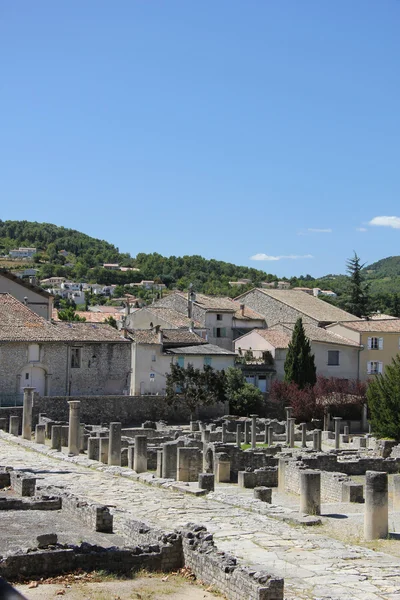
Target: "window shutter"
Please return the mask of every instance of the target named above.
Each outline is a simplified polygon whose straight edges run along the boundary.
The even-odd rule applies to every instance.
[[[221,337],[226,337],[226,328],[221,328]]]
[[[383,338],[379,338],[379,340],[378,344],[379,350],[382,350],[383,348]]]
[[[381,375],[383,371],[383,364],[384,363],[380,362],[378,364],[378,371]]]
[[[217,334],[216,333],[216,329],[214,326],[213,331],[213,337],[215,338]]]
[[[372,338],[370,337],[368,337],[368,349],[371,349],[372,347]]]
[[[369,360],[367,363],[367,374],[371,374],[372,366],[371,362]]]

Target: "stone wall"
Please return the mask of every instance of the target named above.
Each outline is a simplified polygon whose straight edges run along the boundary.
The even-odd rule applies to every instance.
[[[37,424],[39,413],[44,413],[54,421],[68,421],[69,415],[68,401],[77,400],[81,402],[81,422],[96,425],[116,421],[121,422],[123,427],[136,426],[140,425],[147,420],[165,420],[169,423],[187,423],[190,419],[190,412],[184,405],[168,406],[163,396],[74,396],[40,397],[35,399],[33,409],[33,423]],[[226,414],[229,410],[225,403],[220,403],[212,406],[200,407],[199,412],[199,419],[212,419]],[[9,415],[18,415],[22,418],[22,408],[0,408],[0,418],[5,417],[9,419]]]
[[[272,577],[269,573],[250,568],[240,566],[236,558],[218,550],[214,545],[213,537],[204,527],[189,524],[182,532],[182,543],[185,565],[193,570],[197,578],[207,584],[215,586],[220,590],[231,600],[242,600],[246,599],[263,600],[283,600],[283,579]]]

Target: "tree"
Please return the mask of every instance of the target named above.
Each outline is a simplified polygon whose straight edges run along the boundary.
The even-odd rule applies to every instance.
[[[116,329],[118,328],[117,322],[115,318],[111,315],[110,316],[105,318],[104,321],[104,323],[109,325]]]
[[[166,400],[168,404],[173,405],[180,401],[184,403],[190,411],[193,419],[199,406],[210,405],[225,399],[224,392],[224,371],[217,371],[207,364],[202,370],[194,368],[190,362],[186,368],[181,366],[176,363],[171,363],[170,370],[166,377]]]
[[[291,341],[290,341],[284,367],[285,374],[284,381],[288,383],[296,383],[300,389],[310,386],[314,386],[316,382],[316,369],[314,356],[311,352],[311,346],[309,341],[305,334],[301,316],[296,322],[293,332]]]
[[[400,440],[400,357],[398,354],[393,360],[391,364],[386,366],[385,371],[383,375],[379,374],[370,380],[367,392],[367,399],[370,416],[370,420],[374,434],[380,437],[386,437]]]
[[[226,370],[225,377],[225,394],[226,398],[229,402],[230,412],[232,414],[243,416],[247,416],[252,413],[259,413],[263,403],[263,396],[261,391],[255,386],[247,382],[241,369],[230,367]]]
[[[354,256],[346,262],[347,272],[350,278],[349,287],[349,298],[347,302],[347,310],[352,314],[358,317],[364,317],[368,315],[369,301],[368,290],[368,286],[363,283],[362,270],[365,264],[360,264],[360,259],[354,251]]]
[[[86,318],[85,317],[81,317],[77,314],[76,313],[74,308],[70,306],[70,307],[58,311],[58,316],[61,321],[78,322],[85,322]]]

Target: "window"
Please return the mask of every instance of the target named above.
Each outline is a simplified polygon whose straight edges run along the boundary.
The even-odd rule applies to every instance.
[[[30,344],[28,348],[28,362],[37,362],[40,360],[39,357],[39,345],[37,344]]]
[[[378,374],[383,372],[383,363],[378,361],[369,361],[367,364],[367,374]]]
[[[369,337],[368,340],[368,349],[379,350],[383,349],[383,338],[373,337]]]
[[[328,353],[328,366],[339,366],[339,351],[334,350],[329,350]]]
[[[176,361],[179,366],[183,368],[184,366],[184,356],[179,356],[178,358],[177,356],[177,361]]]
[[[81,366],[81,348],[72,348],[71,351],[71,368],[80,368]]]
[[[219,338],[226,337],[226,328],[214,328],[214,337]]]
[[[217,321],[221,321],[223,320],[223,316],[222,314],[218,314],[216,315]]]
[[[212,358],[208,356],[205,356],[204,359],[204,366],[211,366],[212,362]]]
[[[152,362],[156,362],[156,355],[154,354],[152,354]]]

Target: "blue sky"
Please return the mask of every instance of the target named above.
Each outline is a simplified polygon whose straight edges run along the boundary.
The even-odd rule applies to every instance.
[[[396,0],[200,0],[92,0],[63,2],[22,0],[0,3],[0,132],[0,218],[45,221],[74,228],[111,242],[127,253],[158,252],[164,255],[196,254],[258,268],[283,276],[343,272],[345,260],[355,249],[366,263],[400,253],[400,190],[399,167],[400,121],[400,2]]]

